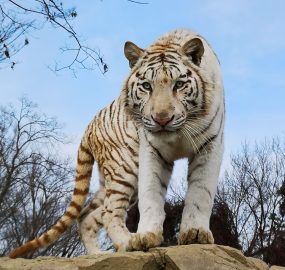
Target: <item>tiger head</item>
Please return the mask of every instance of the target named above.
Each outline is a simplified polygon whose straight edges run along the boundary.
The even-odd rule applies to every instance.
[[[189,116],[191,114],[205,110],[205,96],[203,93],[203,82],[199,73],[200,65],[204,50],[203,42],[198,38],[193,38],[188,41],[182,46],[176,43],[169,42],[165,44],[157,43],[144,50],[129,41],[125,43],[124,52],[132,71],[126,83],[126,98],[128,106],[133,114],[143,123],[144,128],[152,132],[167,131],[175,131],[183,127]]]

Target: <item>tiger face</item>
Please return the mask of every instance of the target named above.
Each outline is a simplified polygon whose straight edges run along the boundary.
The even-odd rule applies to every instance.
[[[175,131],[183,127],[189,115],[203,109],[203,105],[204,99],[201,81],[197,71],[199,67],[204,50],[202,41],[198,38],[194,38],[185,43],[182,47],[177,44],[172,44],[162,45],[156,44],[152,46],[147,50],[143,50],[130,42],[126,42],[125,47],[125,56],[129,61],[132,72],[127,83],[127,102],[134,115],[141,120],[145,128],[151,132],[168,131]]]

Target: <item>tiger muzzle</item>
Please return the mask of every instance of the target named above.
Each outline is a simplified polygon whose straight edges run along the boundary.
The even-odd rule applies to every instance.
[[[154,117],[152,116],[153,121],[160,125],[160,126],[164,127],[173,120],[174,116],[174,115],[171,117],[160,117],[158,116]]]

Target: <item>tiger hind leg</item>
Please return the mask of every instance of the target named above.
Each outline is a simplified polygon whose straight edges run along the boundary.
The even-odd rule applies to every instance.
[[[90,204],[82,210],[81,214],[78,220],[80,236],[88,254],[94,254],[100,252],[100,244],[98,238],[98,234],[99,230],[103,227],[102,213],[104,208],[105,188],[101,187],[99,191],[96,192],[94,198]]]
[[[113,245],[117,251],[130,251],[134,249],[133,245],[132,247],[133,238],[135,234],[130,233],[126,226],[126,217],[132,195],[136,192],[137,188],[137,182],[136,178],[132,177],[127,177],[123,179],[116,179],[116,181],[112,181],[110,186],[106,190],[106,196],[104,204],[105,208],[103,214],[103,222],[106,230],[113,243]]]

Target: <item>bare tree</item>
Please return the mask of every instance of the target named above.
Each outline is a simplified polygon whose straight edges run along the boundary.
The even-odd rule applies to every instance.
[[[1,108],[0,113],[0,244],[0,255],[5,255],[14,248],[34,238],[52,226],[63,213],[70,195],[71,188],[70,181],[73,182],[73,169],[70,165],[70,160],[60,156],[56,150],[62,143],[66,142],[66,137],[61,133],[62,128],[54,118],[50,118],[39,112],[36,106],[25,98],[22,98],[19,111],[12,107]],[[43,251],[38,252],[41,255],[53,255],[70,256],[82,253],[83,249],[80,244],[78,235],[76,232],[76,227],[72,227],[67,233],[62,236],[60,240]]]
[[[15,55],[22,49],[29,44],[29,35],[31,31],[37,30],[43,28],[47,23],[61,30],[66,34],[70,41],[70,45],[60,48],[63,53],[68,52],[73,55],[69,62],[61,64],[57,63],[55,65],[52,69],[55,71],[59,71],[63,69],[69,69],[74,72],[79,68],[92,70],[97,66],[103,74],[108,71],[108,67],[99,51],[90,47],[80,38],[71,22],[78,16],[76,9],[73,7],[69,8],[65,8],[63,2],[56,0],[34,0],[25,2],[16,0],[0,0],[0,64],[9,64],[11,68],[14,68],[17,62],[15,59]]]
[[[73,7],[64,7],[63,1],[57,0],[32,0],[23,2],[18,0],[0,0],[0,67],[8,65],[13,69],[17,63],[15,55],[30,43],[29,37],[31,32],[41,29],[47,24],[52,25],[54,28],[62,30],[67,36],[70,42],[68,46],[61,47],[60,51],[64,54],[72,55],[69,62],[57,63],[50,69],[56,72],[65,69],[69,69],[75,74],[78,69],[83,69],[92,70],[97,67],[103,73],[108,72],[108,66],[104,60],[100,50],[92,48],[79,36],[73,24],[74,19],[78,16],[77,10]],[[148,4],[147,2],[131,0],[126,1],[137,4]]]
[[[282,202],[284,202],[284,195],[282,196],[281,188],[285,181],[285,144],[281,143],[279,139],[274,139],[271,141],[266,140],[263,144],[256,144],[254,148],[250,148],[248,144],[244,144],[240,153],[232,156],[231,161],[231,168],[227,172],[220,186],[218,195],[220,199],[226,202],[232,214],[235,226],[243,250],[246,255],[259,257],[268,263],[281,264],[285,264],[285,261],[273,261],[271,250],[276,247],[281,242],[285,243],[285,236],[284,232],[285,226],[284,212],[281,211]],[[279,249],[285,256],[285,250],[283,246],[283,251]]]
[[[232,212],[227,202],[223,201],[218,195],[215,198],[211,216],[210,221],[210,228],[213,234],[216,244],[230,246],[241,250],[242,248],[238,237],[236,225],[234,222],[234,217]]]

